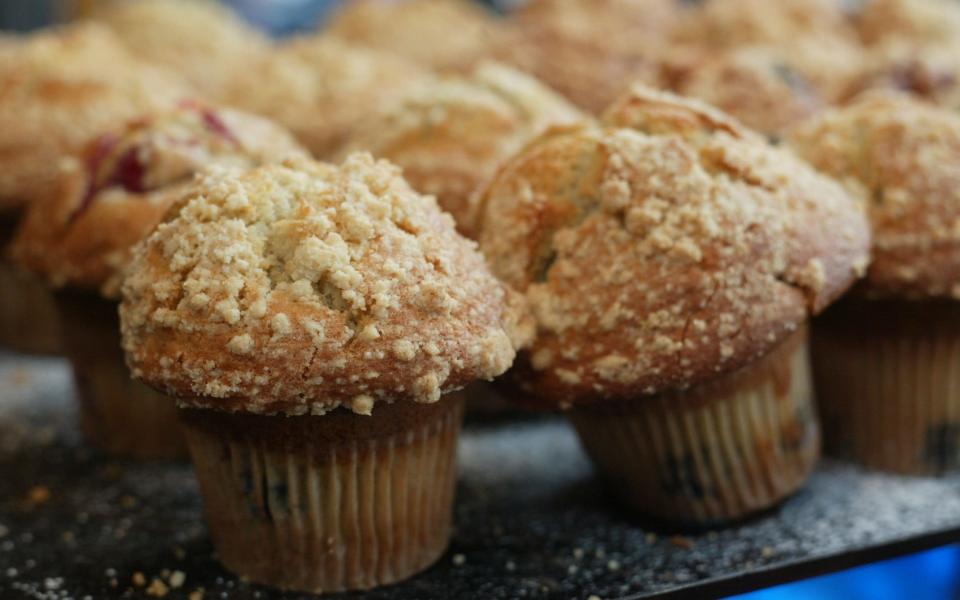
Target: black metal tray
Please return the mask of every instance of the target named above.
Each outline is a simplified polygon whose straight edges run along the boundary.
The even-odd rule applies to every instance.
[[[526,420],[515,422],[471,422],[462,436],[455,533],[449,550],[435,567],[405,583],[372,592],[345,596],[373,599],[599,599],[657,597],[708,597],[735,593],[960,540],[960,477],[943,479],[907,478],[867,473],[853,467],[826,462],[803,491],[772,512],[735,527],[691,535],[673,535],[633,520],[608,503],[570,429],[561,419]],[[197,489],[189,465],[123,463],[100,456],[83,447],[75,431],[69,372],[63,361],[0,354],[0,598],[96,599],[150,597],[186,598],[203,588],[203,598],[299,598],[241,582],[218,565],[205,532]]]

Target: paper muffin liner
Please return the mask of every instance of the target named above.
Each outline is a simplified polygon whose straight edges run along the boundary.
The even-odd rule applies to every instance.
[[[368,589],[402,580],[428,567],[442,555],[450,539],[456,471],[456,445],[463,414],[463,399],[458,396],[448,396],[431,405],[402,402],[374,407],[372,416],[355,415],[342,408],[323,416],[284,417],[233,414],[210,410],[184,409],[181,414],[203,499],[207,524],[219,558],[226,568],[249,580],[283,589],[317,593]]]
[[[60,314],[64,351],[72,366],[74,377],[82,430],[88,443],[112,455],[143,460],[160,459],[186,459],[188,452],[180,429],[175,401],[132,379],[124,361],[120,338],[117,303],[90,294],[61,292],[56,294],[56,304]]]
[[[692,389],[613,403],[603,403],[576,408],[568,414],[585,448],[611,492],[641,516],[683,525],[704,526],[739,519],[773,506],[801,487],[812,471],[819,456],[820,441],[809,366],[806,330],[802,328],[761,359],[737,372]]]
[[[904,474],[938,475],[960,468],[960,302],[942,301],[907,302],[897,301],[845,300],[816,323],[813,331],[814,373],[824,431],[824,449],[829,455],[851,460],[870,468]]]
[[[38,278],[21,272],[9,263],[0,262],[0,345],[23,353],[56,355],[62,352],[58,314],[51,293]]]

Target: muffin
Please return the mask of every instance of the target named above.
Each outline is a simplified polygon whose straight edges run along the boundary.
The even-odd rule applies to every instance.
[[[748,44],[783,44],[806,36],[827,37],[837,36],[851,40],[857,39],[857,34],[842,0],[704,0],[676,25],[671,34],[675,41],[694,43],[712,48],[727,48]]]
[[[943,107],[954,109],[960,108],[960,45],[957,41],[940,43],[918,44],[901,40],[892,40],[871,48],[866,64],[859,77],[854,80],[848,94],[851,98],[867,90],[881,90],[906,92]]]
[[[389,0],[355,0],[344,4],[332,17],[326,27],[327,32],[348,42],[373,48],[405,58],[432,70],[468,72],[482,59],[488,55],[491,47],[496,41],[498,22],[476,3],[469,0],[407,0],[400,2]]]
[[[187,0],[138,0],[106,3],[103,8],[94,12],[93,19],[109,27],[131,51],[145,60],[171,68],[183,76],[200,92],[210,98],[222,98],[225,86],[231,78],[244,70],[270,48],[268,40],[256,30],[246,24],[226,7],[218,2]]]
[[[621,501],[641,515],[688,525],[705,525],[739,518],[774,505],[804,483],[819,454],[819,434],[807,361],[806,320],[832,302],[861,274],[867,262],[868,231],[862,210],[840,185],[703,103],[635,86],[606,112],[600,127],[586,125],[551,131],[528,145],[502,168],[484,192],[480,244],[495,275],[525,295],[536,323],[536,338],[518,357],[512,376],[533,405],[565,409],[604,480]]]
[[[469,237],[473,237],[476,206],[475,191],[484,180],[492,175],[498,164],[530,139],[552,124],[571,123],[586,117],[564,99],[535,80],[510,68],[494,63],[483,63],[468,77],[449,77],[416,89],[365,123],[347,145],[348,150],[367,150],[402,167],[405,179],[418,191],[436,196],[441,208],[452,214],[459,230]]]
[[[112,454],[140,458],[171,458],[186,454],[176,423],[176,411],[171,401],[129,377],[120,345],[117,307],[120,285],[131,256],[131,247],[149,234],[174,202],[184,195],[197,171],[206,167],[251,167],[292,156],[306,156],[288,133],[265,119],[232,110],[216,108],[195,102],[185,102],[178,108],[150,113],[93,140],[83,154],[62,160],[56,192],[43,201],[31,204],[11,248],[11,257],[22,267],[43,277],[56,291],[65,352],[72,363],[80,402],[82,427],[90,443]]]
[[[720,52],[709,52],[674,86],[680,94],[704,100],[736,118],[749,127],[778,139],[787,129],[842,98],[847,94],[853,80],[862,74],[864,61],[863,52],[855,45],[836,37],[825,38],[801,38],[777,45],[751,45],[739,46]]]
[[[864,198],[873,230],[873,259],[863,283],[815,323],[813,339],[815,379],[824,419],[826,451],[877,469],[910,474],[939,474],[960,467],[960,428],[957,423],[960,405],[956,391],[960,378],[955,363],[955,349],[960,339],[960,175],[960,116],[903,95],[870,94],[846,107],[830,111],[797,128],[789,138],[794,149],[814,165],[843,182]]]
[[[90,25],[55,29],[20,37],[18,41],[0,51],[0,217],[7,237],[11,233],[24,207],[45,195],[57,172],[56,164],[62,155],[77,151],[90,137],[145,110],[172,105],[187,92],[187,86],[174,75],[146,64],[131,56],[107,29]],[[0,344],[24,351],[52,353],[60,349],[54,304],[43,286],[13,269],[5,260],[0,263]]]
[[[659,80],[663,36],[677,17],[678,10],[671,0],[533,0],[511,16],[505,27],[504,40],[495,51],[497,58],[533,75],[568,98],[579,107],[591,113],[599,113],[632,82],[639,81],[654,84]]]
[[[233,80],[226,95],[229,104],[259,114],[265,115],[286,126],[317,158],[333,157],[357,127],[373,113],[392,102],[429,77],[428,71],[409,61],[378,51],[346,43],[331,36],[315,35],[292,40],[261,60],[251,64],[248,69]]]
[[[510,367],[521,322],[505,289],[492,277],[473,245],[455,232],[453,222],[430,197],[417,195],[402,179],[397,168],[362,153],[352,155],[339,167],[307,160],[207,176],[181,209],[139,246],[123,290],[121,320],[128,363],[137,377],[177,399],[203,496],[207,523],[219,557],[226,567],[251,581],[311,592],[365,589],[401,580],[427,567],[442,554],[450,534],[456,443],[463,403],[453,392],[474,380],[492,378]]]
[[[892,39],[917,43],[940,43],[954,41],[960,33],[960,9],[955,2],[948,0],[864,0],[854,13],[854,20],[859,36],[866,44],[871,45],[888,42]]]

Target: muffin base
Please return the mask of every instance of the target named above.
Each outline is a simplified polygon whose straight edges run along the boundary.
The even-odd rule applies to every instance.
[[[316,593],[368,589],[400,581],[425,569],[439,559],[449,542],[456,475],[456,444],[463,414],[463,398],[454,395],[430,405],[405,402],[375,406],[372,416],[359,416],[340,408],[324,416],[264,416],[182,408],[181,416],[203,496],[205,518],[220,559],[226,568],[247,579],[282,589]]]
[[[81,428],[88,443],[112,455],[144,460],[159,459],[186,459],[187,450],[178,422],[175,401],[131,378],[121,348],[117,303],[87,293],[77,292],[58,292],[55,297],[61,317],[64,351],[72,366],[80,411]]]
[[[62,352],[58,315],[51,293],[40,279],[21,271],[0,258],[0,345],[22,353],[56,355]],[[0,249],[5,249],[15,234],[20,212],[0,213]]]
[[[831,308],[814,326],[812,339],[815,381],[823,420],[825,452],[836,457],[855,461],[869,468],[905,474],[939,475],[960,468],[960,301],[915,301],[848,299]]]
[[[790,336],[771,352],[743,369],[692,389],[618,402],[578,407],[568,414],[584,446],[611,492],[629,508],[641,515],[683,526],[706,526],[740,519],[774,506],[798,489],[807,480],[819,456],[820,440],[807,353],[807,333],[805,327]]]

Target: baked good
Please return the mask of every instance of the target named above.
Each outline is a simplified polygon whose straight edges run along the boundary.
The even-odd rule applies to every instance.
[[[868,45],[882,44],[894,40],[925,44],[951,42],[960,34],[960,9],[955,2],[947,0],[864,0],[853,14],[857,31],[861,39]]]
[[[957,225],[960,219],[960,118],[955,113],[904,95],[872,92],[846,107],[831,110],[798,127],[789,138],[794,149],[818,168],[847,184],[851,191],[864,199],[873,231],[873,259],[866,276],[853,294],[826,313],[814,329],[815,369],[818,395],[822,401],[827,450],[875,468],[906,473],[942,473],[960,466],[960,456],[953,450],[956,439],[953,413],[959,408],[955,390],[960,377],[955,367],[954,348],[960,334],[960,285],[960,234]]]
[[[736,518],[769,506],[791,493],[807,478],[818,453],[818,436],[806,366],[804,323],[846,290],[867,265],[868,233],[862,210],[842,187],[707,105],[636,85],[606,111],[600,127],[586,125],[547,133],[508,161],[484,192],[480,244],[495,274],[526,296],[538,328],[534,342],[519,355],[513,376],[534,404],[566,408],[587,450],[618,496],[647,516],[697,523]],[[747,430],[730,424],[754,409],[769,417],[758,430]],[[667,479],[651,480],[648,475],[694,461],[699,468]],[[722,451],[719,440],[728,440],[742,448],[739,460]]]
[[[505,26],[504,41],[498,45],[495,54],[498,59],[533,75],[568,98],[579,107],[591,113],[599,113],[632,82],[639,81],[654,84],[659,80],[664,36],[677,18],[678,10],[673,0],[533,0],[512,15]]]
[[[403,168],[405,179],[418,191],[436,196],[440,207],[452,214],[460,231],[471,238],[475,234],[476,190],[495,170],[501,161],[550,125],[575,122],[587,118],[563,98],[531,77],[500,64],[484,62],[468,77],[449,77],[420,86],[363,124],[347,145],[347,151],[366,150]]]
[[[848,95],[853,97],[868,90],[881,90],[905,92],[946,108],[960,108],[960,45],[955,41],[939,43],[916,43],[899,39],[893,39],[871,48],[861,73],[852,81]]]
[[[92,140],[83,154],[62,160],[54,194],[31,204],[10,248],[10,256],[19,266],[45,279],[56,291],[64,348],[73,366],[80,401],[82,424],[88,441],[111,454],[147,458],[168,458],[186,454],[177,430],[175,406],[166,398],[129,378],[119,342],[117,306],[120,285],[134,245],[149,234],[166,213],[191,187],[194,174],[206,168],[246,168],[306,154],[286,131],[263,118],[190,100],[170,110],[148,113]]]
[[[91,16],[94,20],[109,27],[131,52],[147,61],[168,67],[177,72],[207,98],[221,99],[227,82],[270,49],[270,43],[264,35],[244,22],[223,4],[217,2],[188,0],[130,0],[106,3]]]
[[[387,0],[355,0],[344,4],[331,18],[324,31],[348,42],[373,48],[402,57],[434,70],[468,72],[489,53],[491,46],[497,42],[498,22],[477,3],[469,0],[406,0],[402,2]]]
[[[430,76],[429,72],[414,63],[387,53],[347,43],[328,35],[312,35],[291,40],[248,68],[231,82],[226,97],[229,104],[259,114],[265,115],[286,126],[317,158],[328,158],[336,154],[358,125],[383,106],[387,105]]]
[[[842,99],[848,94],[852,81],[861,76],[865,59],[863,51],[858,46],[838,36],[817,38],[805,37],[778,44],[750,45],[738,46],[718,52],[706,52],[674,86],[680,94],[700,99],[719,108],[753,129],[777,138],[790,127],[811,116],[826,106]]]
[[[48,194],[61,156],[77,151],[91,137],[146,110],[172,105],[189,93],[188,86],[175,75],[142,62],[131,56],[109,30],[94,24],[57,28],[19,37],[18,41],[0,51],[0,211],[8,221],[15,222],[24,206]],[[15,349],[55,353],[59,350],[56,310],[44,286],[1,263],[0,343]]]
[[[455,446],[463,403],[449,393],[475,380],[492,378],[509,368],[524,330],[515,304],[489,272],[473,245],[455,232],[453,222],[430,198],[414,193],[393,165],[361,153],[350,156],[339,166],[307,161],[208,175],[180,210],[139,247],[124,287],[120,313],[128,362],[135,376],[178,400],[203,495],[207,520],[221,562],[249,580],[284,588],[317,592],[368,588],[403,579],[427,567],[441,555],[449,537],[455,469]],[[367,544],[372,538],[394,540],[388,544]]]

